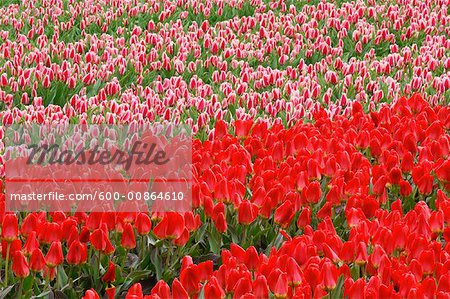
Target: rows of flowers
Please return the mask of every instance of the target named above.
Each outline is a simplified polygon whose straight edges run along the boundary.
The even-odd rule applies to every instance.
[[[4,0],[0,7],[0,182],[0,297],[117,298],[344,298],[450,298],[450,78],[449,1],[382,1],[222,1],[62,0],[25,1]],[[187,124],[193,129],[193,210],[185,213],[45,212],[5,212],[5,162],[3,138],[6,126],[25,123],[82,124],[140,124],[144,123]]]
[[[218,298],[231,295],[237,298],[266,298],[269,293],[277,298],[346,295],[353,297],[408,297],[439,296],[450,293],[450,211],[450,163],[447,159],[450,151],[450,106],[431,107],[421,96],[415,95],[409,99],[402,98],[394,105],[366,115],[358,102],[353,104],[351,117],[337,116],[332,119],[323,110],[314,115],[314,124],[298,124],[288,129],[278,124],[270,128],[265,123],[237,122],[233,128],[222,122],[216,123],[214,138],[209,141],[194,143],[194,211],[183,214],[175,213],[98,213],[69,215],[62,213],[2,214],[2,251],[5,268],[3,283],[12,288],[11,280],[19,284],[23,292],[46,291],[55,288],[75,297],[77,291],[89,288],[85,298],[104,292],[111,298],[129,288],[128,296],[142,296],[142,285],[131,283],[150,277],[155,279],[151,293],[154,298],[187,298],[201,295],[205,298]],[[15,277],[7,278],[9,260]]]
[[[213,126],[215,119],[221,119],[230,122],[268,116],[267,122],[280,118],[287,126],[301,118],[308,118],[323,105],[330,114],[349,114],[352,100],[359,100],[366,110],[373,109],[383,102],[396,101],[401,95],[411,96],[413,92],[426,93],[431,104],[443,103],[450,95],[450,63],[449,20],[446,1],[411,1],[380,3],[372,1],[366,5],[361,2],[339,3],[284,1],[264,3],[260,1],[75,1],[27,1],[19,6],[10,0],[4,0],[6,5],[0,8],[0,34],[3,41],[0,47],[0,105],[4,108],[17,107],[29,117],[48,118],[48,109],[79,122],[111,123],[138,120],[185,122],[193,126],[194,132]]]

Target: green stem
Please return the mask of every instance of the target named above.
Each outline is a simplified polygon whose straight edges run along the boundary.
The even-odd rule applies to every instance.
[[[17,298],[22,298],[23,287],[23,283],[24,279],[22,277],[20,280],[19,289],[17,294]]]
[[[170,264],[170,258],[172,254],[172,245],[170,241],[168,241],[168,247],[166,261],[165,266],[166,270],[169,268]]]
[[[33,270],[32,273],[32,285],[31,283],[32,289],[33,289],[36,283],[37,286],[36,281],[36,274]]]
[[[56,266],[55,269],[56,280],[55,285],[55,289],[58,290],[60,289],[60,283],[59,274],[58,276],[59,269],[57,269],[61,266]]]
[[[91,264],[91,260],[93,256],[93,246],[89,246],[88,257],[88,263]]]
[[[100,275],[101,258],[101,251],[98,251],[97,267],[98,274]]]
[[[45,278],[46,284],[46,288],[47,286],[48,291],[51,291],[50,277],[50,273],[48,275],[47,274]],[[50,269],[49,271],[51,271]]]
[[[178,261],[178,257],[181,253],[181,246],[178,246],[175,251],[174,254],[173,260],[176,261]]]
[[[360,278],[364,278],[366,277],[365,270],[365,264],[364,264],[360,266],[359,267],[359,276]]]
[[[246,249],[246,245],[245,247],[246,243],[247,233],[249,225],[244,225],[243,229],[243,233],[242,244],[241,243],[242,247],[242,248]]]
[[[8,286],[8,282],[9,264],[9,260],[10,252],[11,242],[8,242],[7,247],[6,255],[5,268],[5,276],[4,287],[6,288]]]
[[[142,235],[141,238],[141,251],[139,255],[140,258],[142,259],[145,255],[144,256],[145,247],[144,243],[145,239],[145,235]]]
[[[82,270],[80,266],[76,267],[78,268],[77,273],[78,271],[78,277],[81,277],[82,273],[81,274]],[[81,280],[78,280],[77,284],[79,287],[79,281]]]

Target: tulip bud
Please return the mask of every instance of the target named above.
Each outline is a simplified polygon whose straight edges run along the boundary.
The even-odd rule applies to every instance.
[[[18,220],[15,214],[6,214],[3,219],[2,226],[2,239],[9,243],[17,239],[18,235]]]
[[[245,200],[239,205],[238,212],[238,222],[241,224],[248,225],[252,223],[256,218],[258,215],[258,207],[254,204],[249,201]]]
[[[216,228],[219,233],[225,233],[227,230],[227,224],[224,213],[221,212],[215,216],[214,219],[214,223]]]
[[[137,231],[139,235],[143,236],[148,234],[151,230],[152,226],[151,220],[148,214],[146,213],[139,213],[136,218],[135,225]]]
[[[32,252],[30,259],[29,268],[30,266],[31,271],[35,272],[39,272],[43,270],[45,265],[45,259],[42,251],[38,248]]]
[[[30,272],[28,264],[25,257],[21,251],[16,251],[13,256],[12,263],[12,270],[15,276],[20,278],[24,278],[28,276]]]
[[[51,245],[49,250],[45,258],[46,264],[49,268],[53,268],[61,264],[62,263],[64,258],[63,255],[61,242],[57,241],[53,241]]]
[[[109,260],[109,265],[107,270],[104,275],[103,275],[101,279],[103,282],[110,283],[115,281],[116,277],[116,268],[114,263],[110,261]]]
[[[135,248],[136,246],[136,241],[134,231],[132,226],[130,223],[126,223],[124,227],[121,239],[121,246],[129,250]]]
[[[71,243],[71,244],[67,253],[66,259],[69,264],[73,265],[77,265],[85,263],[87,259],[87,248],[86,244],[80,242],[80,241],[76,240]]]
[[[91,290],[87,290],[85,294],[82,298],[83,299],[100,299],[100,297],[97,292],[93,289],[89,289]]]

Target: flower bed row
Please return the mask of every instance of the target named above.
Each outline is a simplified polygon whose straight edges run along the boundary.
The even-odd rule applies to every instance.
[[[30,1],[21,5],[14,4],[0,8],[1,37],[5,42],[0,45],[0,104],[2,108],[18,107],[27,111],[26,118],[34,115],[42,121],[49,112],[41,108],[41,104],[58,114],[63,113],[79,122],[112,123],[139,120],[185,122],[193,126],[194,132],[201,131],[205,124],[213,127],[215,118],[229,121],[269,117],[269,122],[278,117],[289,125],[302,117],[310,119],[322,104],[332,114],[349,114],[352,100],[360,101],[367,111],[384,102],[396,101],[400,96],[420,92],[428,95],[431,104],[445,103],[449,96],[450,43],[446,38],[449,19],[444,1],[426,1],[384,4],[380,3],[331,3],[294,1],[290,3],[229,1],[173,1],[133,1],[133,5],[124,1],[72,1],[64,6],[62,1]],[[11,116],[4,116],[7,122]]]
[[[416,297],[438,295],[449,292],[450,208],[449,189],[450,115],[448,106],[432,106],[417,94],[410,98],[401,98],[396,104],[366,115],[358,102],[353,104],[351,117],[340,116],[330,117],[323,109],[315,114],[313,123],[299,123],[288,129],[279,124],[268,128],[267,123],[236,122],[232,128],[223,122],[217,122],[211,140],[193,142],[194,188],[194,211],[185,213],[89,213],[64,214],[60,212],[19,215],[1,212],[3,265],[7,270],[10,264],[15,276],[2,279],[5,286],[21,288],[24,295],[38,290],[44,293],[56,288],[71,297],[92,288],[85,296],[92,296],[95,292],[121,295],[135,282],[143,280],[153,297],[167,298],[169,293],[175,298],[203,295],[206,299],[226,295],[253,297],[290,297],[334,295]],[[142,285],[131,286],[127,296],[142,294]]]

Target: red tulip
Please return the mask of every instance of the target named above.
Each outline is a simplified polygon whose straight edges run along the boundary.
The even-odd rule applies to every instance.
[[[50,248],[45,257],[46,264],[49,268],[53,268],[59,265],[63,262],[64,258],[63,255],[61,242],[56,242],[56,241],[51,244]]]
[[[348,288],[348,294],[349,298],[363,299],[366,298],[365,290],[366,290],[365,286],[365,282],[364,278],[361,278],[357,280]]]
[[[67,262],[72,265],[79,265],[85,263],[87,260],[87,246],[83,243],[82,243],[77,240],[76,240],[71,243],[71,244],[67,253],[66,258]]]
[[[287,274],[284,272],[276,272],[274,271],[269,275],[268,282],[270,289],[276,298],[286,298],[288,293],[288,281]]]
[[[184,217],[178,213],[172,212],[167,212],[162,219],[154,228],[154,233],[158,238],[163,239],[177,239],[183,234],[185,227]]]
[[[114,263],[110,261],[109,260],[109,265],[107,270],[104,275],[103,275],[101,279],[103,282],[110,283],[115,281],[116,277],[116,268]]]
[[[374,268],[377,269],[378,269],[379,266],[383,257],[386,256],[386,252],[384,250],[380,245],[376,244],[371,255],[369,256],[369,260]]]
[[[30,272],[30,270],[27,262],[25,257],[21,251],[16,251],[13,256],[12,261],[12,270],[15,276],[20,278],[24,278],[28,276]]]
[[[432,232],[436,233],[440,233],[443,231],[444,227],[444,215],[442,211],[440,209],[439,211],[435,211],[431,212],[429,222],[430,228]]]
[[[258,298],[268,298],[269,294],[268,295],[269,291],[267,280],[265,276],[261,275],[259,275],[253,282],[252,290],[253,290],[254,295]]]
[[[216,228],[219,233],[225,233],[227,230],[228,229],[226,219],[224,215],[224,213],[220,212],[222,213],[217,214],[214,219],[214,223]]]
[[[304,191],[306,200],[309,203],[318,203],[322,195],[322,191],[321,191],[319,182],[315,181],[309,184]]]
[[[88,217],[86,221],[86,227],[90,230],[88,231],[93,231],[99,228],[103,215],[103,213],[101,212],[91,212]]]
[[[297,221],[297,224],[298,228],[303,228],[311,223],[311,209],[308,207],[304,207],[301,212]]]
[[[40,222],[38,233],[38,238],[41,243],[47,244],[51,244],[52,242],[56,242],[61,241],[61,228],[59,224],[58,223],[45,222],[41,223]]]
[[[422,251],[419,258],[419,262],[423,270],[423,274],[428,275],[430,275],[434,273],[436,269],[435,266],[435,256],[433,251],[431,250],[426,250]]]
[[[75,231],[76,231],[78,237],[78,234],[77,224],[76,220],[73,218],[68,218],[62,223],[61,230],[61,239],[65,241],[67,241],[72,233]]]
[[[86,291],[84,297],[83,295],[82,299],[100,299],[100,297],[94,289],[90,289]]]
[[[282,228],[286,228],[289,226],[292,219],[295,213],[294,212],[294,207],[291,202],[287,201],[286,201],[278,207],[275,212],[274,217],[275,223],[279,224]]]
[[[125,223],[123,232],[121,238],[121,246],[129,250],[134,249],[136,246],[136,241],[134,231],[132,225],[129,223]]]
[[[399,186],[400,184],[400,195],[404,197],[409,196],[412,192],[412,188],[410,184],[406,181],[401,180]]]
[[[253,124],[253,120],[246,120],[248,121],[240,120],[236,120],[235,124],[235,133],[237,137],[244,138],[248,135],[250,131]]]
[[[228,127],[226,123],[224,121],[220,120],[216,122],[215,127],[215,137],[217,138],[221,138],[227,134],[228,134]]]
[[[46,265],[45,264],[43,271],[43,275],[47,280],[52,281],[55,279],[56,273],[56,267],[50,267]]]
[[[18,220],[15,214],[6,214],[3,219],[2,226],[2,239],[9,243],[17,239],[18,235]]]
[[[137,231],[139,235],[144,236],[142,235],[146,235],[151,231],[152,225],[151,219],[147,213],[139,213],[136,218],[135,225]]]
[[[436,291],[436,287],[437,288],[435,279],[430,277],[426,277],[428,278],[423,279],[422,284],[422,289],[425,297],[426,296],[429,298],[433,298],[434,295]]]
[[[171,297],[171,293],[169,285],[163,280],[159,280],[153,288],[151,292],[151,295],[156,295],[160,297],[158,298],[169,298]]]
[[[232,243],[230,246],[231,255],[240,263],[245,263],[245,262],[247,258],[247,252],[240,246],[236,244]]]
[[[180,279],[181,283],[186,290],[190,296],[194,295],[200,292],[201,288],[200,279],[200,274],[198,270],[198,266],[192,265],[183,270],[180,275]]]
[[[250,279],[247,277],[241,277],[243,278],[239,279],[234,288],[234,298],[242,298],[245,294],[253,292],[252,291],[252,284],[251,279]]]
[[[328,258],[335,264],[339,263],[341,260],[339,256],[335,251],[335,250],[331,248],[328,244],[324,243],[322,247],[323,248],[324,256]]]
[[[181,260],[181,267],[180,272],[182,272],[185,268],[186,270],[189,266],[193,265],[193,261],[192,257],[188,256],[190,255],[185,255]]]
[[[199,277],[200,282],[204,282],[204,281],[208,280],[213,273],[213,262],[210,260],[209,260],[198,264],[198,265],[197,269]]]
[[[440,277],[439,280],[437,290],[438,292],[449,293],[450,291],[450,272],[448,272]]]
[[[368,260],[367,251],[367,245],[363,242],[359,242],[356,249],[356,256],[355,263],[361,266],[362,265],[366,264],[367,260]]]
[[[85,243],[89,242],[90,238],[90,231],[86,228],[88,227],[83,226],[81,229],[79,236],[79,241],[83,243]]]
[[[302,277],[302,272],[300,267],[295,260],[291,256],[287,261],[287,272],[288,282],[289,286],[294,287],[296,287],[300,285],[303,280]]]
[[[25,256],[29,257],[36,248],[39,248],[39,243],[36,237],[36,233],[37,232],[33,231],[29,233],[25,243],[24,246],[23,251]]]
[[[445,183],[450,183],[450,160],[447,160],[443,163],[436,169],[435,170],[436,175],[439,180]]]
[[[189,230],[186,227],[185,229],[180,237],[174,240],[172,240],[173,244],[177,246],[182,246],[186,245],[189,240],[190,234]]]
[[[403,157],[401,164],[401,168],[404,173],[408,173],[411,172],[414,167],[414,159],[411,153],[412,152],[406,152],[404,156]]]
[[[260,265],[261,260],[260,259],[259,255],[255,247],[254,246],[249,246],[245,252],[245,255],[244,262],[247,267],[250,271],[255,271]]]
[[[252,223],[256,218],[258,215],[258,207],[254,204],[249,201],[245,200],[239,205],[238,214],[238,222],[241,224],[248,225]]]
[[[413,169],[412,174],[413,182],[417,185],[419,192],[424,195],[427,195],[431,193],[433,188],[433,184],[434,178],[433,176],[429,174],[429,167],[424,165],[418,165]]]
[[[35,272],[39,272],[43,270],[46,262],[44,256],[42,252],[39,248],[36,248],[32,253],[30,258],[29,267],[31,271]]]
[[[177,278],[176,277],[172,283],[172,296],[173,298],[188,299],[190,298],[187,292],[183,286]]]
[[[70,231],[69,233],[68,231],[68,236],[66,240],[66,244],[69,246],[75,241],[80,241],[78,229],[74,226],[71,226]],[[87,242],[81,242],[84,244]]]
[[[35,232],[38,226],[38,221],[37,217],[35,213],[30,213],[24,218],[22,222],[20,231],[22,236],[28,237],[28,235],[34,231]]]
[[[390,183],[393,185],[398,185],[399,183],[402,179],[402,171],[397,167],[390,169],[389,175]]]
[[[90,236],[90,241],[95,250],[99,251],[105,254],[110,254],[114,252],[114,248],[108,236],[104,230],[100,229],[96,229]]]
[[[143,294],[142,287],[140,283],[136,283],[132,285],[128,291],[126,296],[125,299],[143,299]]]
[[[323,263],[321,274],[323,287],[326,291],[334,289],[336,286],[339,273],[337,269],[329,260]]]
[[[106,295],[108,299],[114,299],[116,296],[116,287],[112,285],[107,287],[106,286],[105,291]]]
[[[221,299],[225,298],[225,293],[218,281],[216,277],[213,276],[205,285],[204,289],[204,293],[205,299],[214,299],[218,298]]]
[[[192,232],[196,230],[200,227],[201,223],[200,217],[197,213],[194,217],[194,215],[192,211],[189,211],[184,214],[185,225],[189,232]]]
[[[1,245],[2,251],[1,251],[3,260],[6,260],[6,258],[8,246],[9,244],[9,259],[11,259],[16,250],[17,251],[18,251],[22,249],[22,243],[19,238],[10,242],[5,241],[7,240],[2,240]]]

